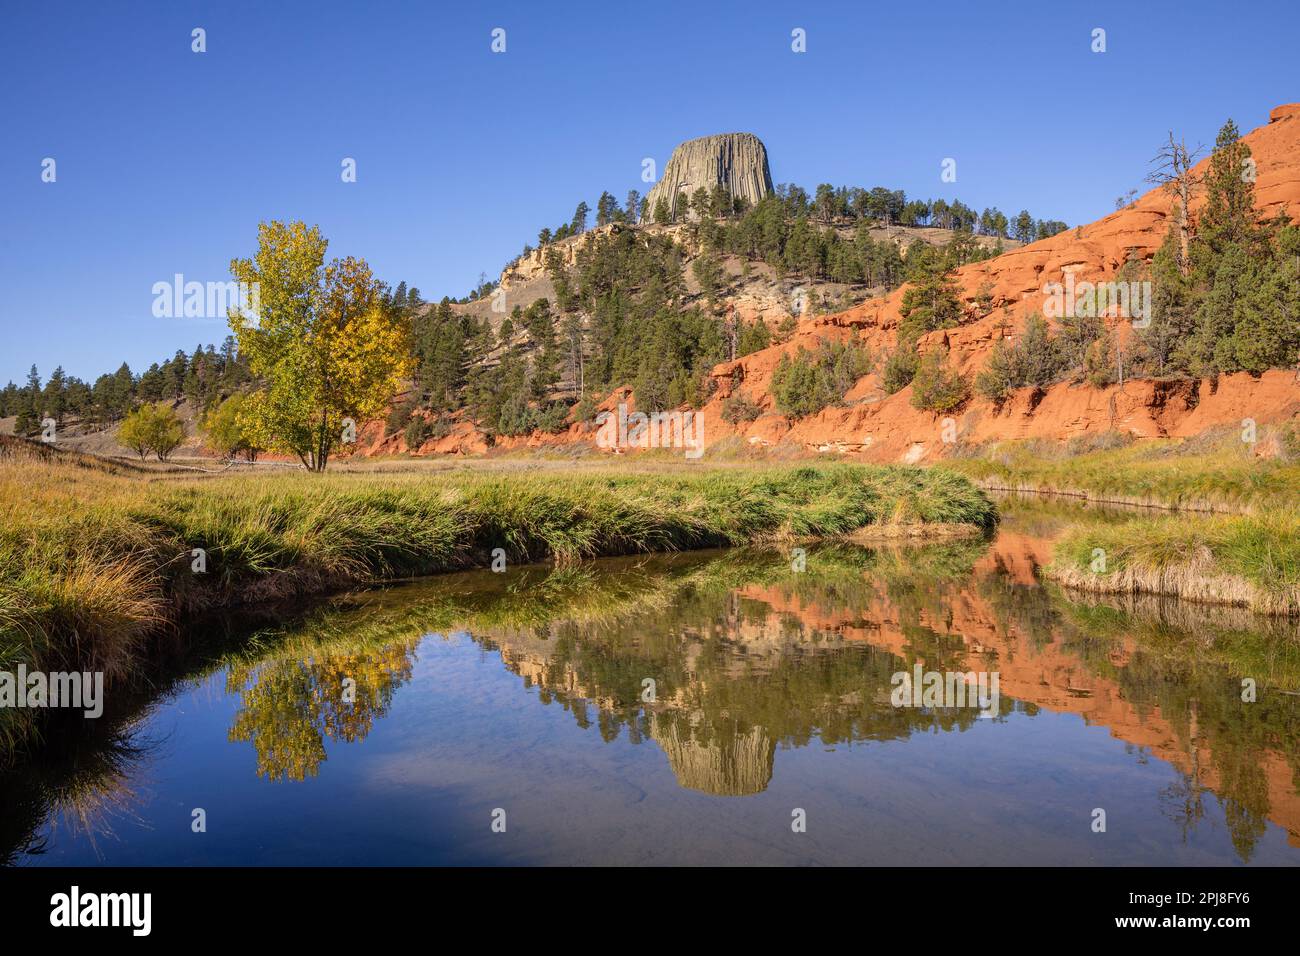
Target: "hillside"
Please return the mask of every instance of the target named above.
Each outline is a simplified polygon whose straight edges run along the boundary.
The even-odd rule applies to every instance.
[[[632,191],[625,211],[605,192],[592,229],[583,202],[571,223],[549,230],[468,299],[430,304],[385,293],[385,305],[413,331],[413,373],[381,418],[364,421],[344,455],[473,455],[495,450],[548,447],[579,455],[610,447],[595,428],[601,411],[693,413],[703,445],[728,454],[839,455],[877,461],[925,462],[1005,439],[1063,440],[1113,431],[1139,437],[1188,437],[1209,429],[1288,421],[1300,411],[1295,367],[1300,293],[1300,231],[1281,218],[1300,205],[1300,104],[1274,108],[1267,124],[1239,138],[1235,130],[1193,168],[1189,231],[1194,247],[1179,260],[1185,288],[1169,290],[1168,256],[1176,215],[1172,190],[1157,187],[1097,222],[1072,227],[1038,220],[1038,241],[1020,243],[1022,212],[1012,224],[994,208],[979,216],[956,200],[906,200],[900,190],[817,187],[815,196],[789,184],[772,188],[761,141],[735,133],[681,144],[657,188],[656,213]],[[59,440],[79,450],[110,456],[130,455],[116,438],[121,417],[137,403],[166,400],[186,434],[177,458],[205,457],[200,415],[253,383],[230,337],[219,352],[208,345],[134,375],[125,365],[93,383],[63,381]],[[1227,313],[1198,355],[1166,367],[1141,358],[1151,344],[1127,314],[1100,314],[1066,329],[1048,291],[1117,282],[1167,312],[1171,295],[1184,297],[1184,326],[1200,322],[1197,302]],[[1195,228],[1221,214],[1207,208],[1214,163],[1234,162],[1239,150],[1249,150],[1253,182],[1235,201],[1257,222],[1225,289],[1209,290],[1219,265],[1190,259],[1211,255]],[[1036,341],[1032,319],[1059,353],[1068,332],[1072,358],[1030,375],[1009,376],[993,393],[979,379]],[[4,392],[0,434],[13,434],[19,423],[12,410],[28,408],[23,434],[33,437],[37,405],[53,408],[53,378],[39,397],[10,385]],[[1257,342],[1226,343],[1254,354],[1215,368],[1231,326],[1271,310],[1270,325],[1253,331]],[[965,390],[938,403],[912,381],[923,358]],[[636,430],[618,437],[619,452],[639,445]]]
[[[516,307],[543,300],[556,301],[556,289],[546,265],[547,255],[555,257],[567,271],[577,268],[580,257],[594,245],[618,233],[633,233],[641,242],[662,238],[681,252],[686,299],[703,306],[705,296],[694,270],[697,261],[708,256],[697,225],[684,223],[634,225],[618,223],[595,228],[520,256],[503,270],[491,294],[449,307],[456,314],[490,326],[497,333]],[[830,316],[884,295],[889,291],[880,284],[812,279],[776,268],[770,263],[730,254],[715,256],[725,289],[713,311],[719,324],[762,322],[775,331],[783,322],[803,322],[812,327],[812,315]],[[434,454],[480,454],[491,448],[583,441],[584,429],[578,427],[563,435],[539,433],[531,436],[494,436],[468,414],[457,413],[447,435],[431,439],[412,451],[400,431],[386,434],[383,423],[369,423],[359,436],[358,452],[369,455],[403,453]],[[902,262],[917,243],[936,249],[948,246],[958,234],[956,230],[932,226],[873,225],[864,231],[874,243],[895,247]],[[497,367],[508,348],[531,351],[530,337],[517,328],[508,341],[502,340],[486,359],[487,367]],[[1016,249],[1024,244],[1014,239],[972,234],[965,237],[973,247],[991,255],[995,248]],[[563,374],[550,396],[557,399],[575,400],[580,392],[571,374]],[[856,227],[839,220],[821,227],[847,246],[854,241]],[[612,405],[628,391],[619,387],[609,393]],[[397,397],[398,405],[407,400],[409,393]],[[422,307],[426,316],[435,308],[430,305]]]
[[[1061,440],[1084,434],[1116,430],[1142,437],[1187,436],[1249,418],[1261,424],[1292,419],[1300,410],[1300,388],[1293,368],[1202,377],[1128,378],[1101,387],[1068,379],[1043,387],[1016,389],[1000,404],[975,396],[956,415],[945,416],[914,408],[910,385],[891,395],[884,392],[879,369],[858,379],[841,403],[795,421],[777,410],[771,380],[781,358],[829,342],[854,342],[880,357],[894,348],[907,287],[871,298],[869,289],[837,288],[829,283],[812,286],[830,302],[857,295],[863,300],[829,314],[802,317],[789,339],[713,368],[714,392],[702,406],[706,447],[722,442],[762,447],[786,446],[792,451],[841,454],[881,461],[929,461],[969,443],[1035,437]],[[926,332],[919,340],[920,351],[943,347],[954,370],[971,377],[984,368],[998,339],[1012,340],[1030,314],[1044,311],[1044,288],[1050,282],[1114,282],[1128,263],[1148,269],[1170,230],[1170,193],[1158,187],[1102,219],[1018,248],[1009,242],[1000,256],[956,268],[954,278],[961,302],[961,319],[955,327]],[[1257,219],[1263,223],[1288,209],[1300,209],[1300,103],[1274,108],[1267,124],[1241,137],[1256,164],[1254,199]],[[790,292],[799,282],[756,271],[729,291],[723,308],[770,321],[790,315]],[[551,292],[539,252],[515,264],[500,280],[509,297],[525,300]],[[584,420],[559,433],[497,438],[497,447],[554,446],[594,442],[595,428]],[[452,433],[417,450],[421,453],[469,453],[485,451],[489,443],[481,430],[463,419]],[[738,395],[762,409],[754,421],[731,424],[724,420],[724,405]],[[382,441],[381,428],[367,428],[362,449],[366,454],[405,451],[398,434]],[[1122,355],[1134,333],[1129,320],[1115,315],[1104,320]],[[620,401],[636,408],[630,385],[612,390],[598,407],[612,410]],[[590,235],[569,240],[562,253],[570,264]],[[1196,190],[1190,207],[1194,220],[1206,203],[1205,190]],[[691,226],[653,227],[685,240]],[[913,230],[931,242],[945,241],[936,229]],[[1204,178],[1211,162],[1206,156],[1192,172]],[[740,268],[733,259],[726,267],[734,277]],[[465,308],[490,309],[486,301]]]
[[[1295,370],[1271,370],[1257,378],[1244,372],[1212,380],[1131,380],[1105,388],[1062,382],[1044,390],[1022,389],[999,409],[977,397],[956,420],[958,439],[968,442],[1036,437],[1062,440],[1089,432],[1117,429],[1144,437],[1193,435],[1216,425],[1238,424],[1247,416],[1261,423],[1290,419],[1300,412],[1300,388]],[[984,366],[1002,327],[1016,328],[1031,313],[1042,310],[1044,284],[1072,273],[1077,281],[1111,281],[1131,257],[1149,264],[1168,232],[1169,195],[1155,188],[1125,208],[1094,222],[956,271],[965,312],[959,328],[932,332],[922,338],[922,346],[944,345],[958,371],[973,373]],[[846,408],[833,408],[793,424],[768,415],[737,432],[748,441],[760,443],[794,442],[809,450],[855,452],[874,460],[926,460],[941,456],[952,447],[941,439],[938,416],[911,407],[911,386],[887,397],[876,375],[868,375],[853,388]],[[772,409],[771,377],[779,356],[825,339],[855,338],[873,348],[887,349],[897,328],[904,289],[884,298],[802,323],[798,335],[789,342],[717,368],[714,375],[723,385],[704,413],[712,412],[709,442],[725,437],[720,405],[733,389],[740,389],[766,409]],[[1258,219],[1264,222],[1286,208],[1300,209],[1300,103],[1274,108],[1268,124],[1242,137],[1258,166],[1255,196]],[[973,301],[981,288],[991,297],[991,306],[979,310]],[[1131,334],[1127,319],[1107,319],[1110,329]],[[1192,199],[1193,216],[1205,205],[1203,192]],[[1193,171],[1203,175],[1209,162],[1207,157]]]

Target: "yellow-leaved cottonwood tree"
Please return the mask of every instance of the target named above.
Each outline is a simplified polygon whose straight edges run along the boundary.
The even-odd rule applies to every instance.
[[[295,454],[309,470],[321,472],[344,438],[345,418],[358,423],[381,414],[410,370],[409,331],[404,320],[382,307],[381,285],[364,260],[350,257],[325,261],[327,243],[318,226],[274,221],[259,225],[257,250],[252,258],[231,260],[233,278],[258,290],[256,317],[232,309],[228,319],[241,351],[260,384],[238,411],[241,426],[257,447]]]

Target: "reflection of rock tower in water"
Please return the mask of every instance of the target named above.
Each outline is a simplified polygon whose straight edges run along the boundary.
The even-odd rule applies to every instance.
[[[679,715],[665,716],[654,714],[651,723],[651,735],[665,752],[680,786],[714,795],[739,796],[756,794],[765,790],[771,779],[774,761],[774,744],[762,727],[756,726],[745,733],[715,732],[710,740],[699,741],[690,733],[689,726]]]

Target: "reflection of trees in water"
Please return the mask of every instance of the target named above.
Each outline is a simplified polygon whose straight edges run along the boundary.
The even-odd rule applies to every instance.
[[[281,656],[252,666],[231,667],[227,674],[227,692],[240,694],[240,706],[228,735],[230,741],[251,743],[257,754],[257,775],[276,780],[302,780],[315,775],[326,756],[325,740],[351,743],[365,739],[377,719],[384,717],[397,688],[410,679],[416,641],[406,641],[361,651],[332,653],[327,650],[306,660]],[[356,682],[353,689],[344,683],[349,679]],[[345,695],[345,688],[355,692]]]
[[[112,836],[116,822],[131,817],[147,762],[159,744],[139,731],[155,707],[181,688],[196,686],[216,669],[226,665],[232,692],[243,692],[242,706],[230,731],[232,739],[248,739],[258,748],[258,772],[269,777],[299,779],[314,773],[324,755],[323,740],[362,740],[389,705],[396,687],[409,678],[419,632],[405,627],[399,640],[380,622],[373,633],[359,627],[360,634],[338,630],[339,623],[355,619],[357,611],[338,612],[324,608],[293,624],[262,628],[241,618],[212,622],[196,639],[189,657],[169,661],[151,676],[152,693],[114,696],[99,720],[59,721],[60,713],[51,713],[45,743],[0,773],[0,866],[46,852],[51,824],[58,821],[92,841]],[[343,677],[356,679],[356,704],[342,705]]]
[[[1179,826],[1184,845],[1190,833],[1194,831],[1205,815],[1204,796],[1207,788],[1201,784],[1199,768],[1195,768],[1190,772],[1178,772],[1178,780],[1160,792],[1162,812]]]
[[[559,703],[585,728],[593,724],[588,708],[597,706],[596,722],[604,740],[614,740],[625,728],[632,743],[651,737],[664,750],[681,785],[725,796],[760,792],[770,781],[775,747],[903,738],[917,731],[966,729],[979,717],[975,708],[927,709],[891,706],[892,676],[924,658],[930,668],[960,661],[961,640],[919,624],[922,609],[942,609],[943,574],[923,587],[905,578],[908,560],[933,573],[916,551],[906,557],[856,548],[826,548],[810,554],[808,573],[793,573],[782,558],[757,569],[741,583],[760,583],[790,603],[868,622],[885,590],[899,602],[909,643],[907,658],[808,624],[798,614],[774,611],[764,600],[738,596],[734,579],[702,577],[677,590],[672,605],[594,621],[553,621],[546,628],[479,630],[474,639],[499,650],[507,666],[538,687],[543,704]],[[656,702],[641,702],[642,682],[648,676],[656,681]],[[971,570],[968,551],[963,570]]]
[[[467,628],[551,704],[561,705],[605,740],[656,741],[683,786],[718,795],[758,793],[770,783],[775,747],[904,738],[919,731],[965,730],[978,718],[974,708],[931,711],[890,706],[891,675],[923,660],[927,669],[996,669],[1002,656],[1034,653],[1053,644],[1107,682],[1144,718],[1158,714],[1172,729],[1185,760],[1180,779],[1161,795],[1163,811],[1189,834],[1205,816],[1203,794],[1212,776],[1239,856],[1250,859],[1271,809],[1263,756],[1281,754],[1300,780],[1300,699],[1264,692],[1256,704],[1240,703],[1240,676],[1264,676],[1260,686],[1300,687],[1300,656],[1294,628],[1175,603],[1073,602],[1052,588],[1021,585],[997,571],[970,579],[972,563],[984,545],[976,543],[901,551],[832,547],[810,550],[807,573],[795,574],[780,553],[625,560],[557,571],[451,576],[429,585],[367,595],[364,606],[323,607],[298,624],[241,636],[244,658],[217,660],[228,668],[227,688],[241,699],[228,739],[253,745],[259,776],[300,781],[316,774],[330,741],[361,741],[387,712],[397,689],[411,677],[415,647],[423,634]],[[102,834],[131,798],[128,782],[139,777],[139,742],[128,721],[108,719],[77,748],[51,752],[0,778],[0,862],[41,851],[39,833],[51,814],[63,814],[78,827]],[[982,598],[1003,645],[979,664],[952,625],[956,599],[971,613],[971,595]],[[869,636],[883,606],[893,609],[904,639],[899,654],[809,623],[819,618],[844,622]],[[657,681],[657,701],[641,701],[644,678]],[[1002,695],[1003,712],[1038,708]],[[356,702],[344,703],[344,678],[356,680]],[[184,679],[211,672],[210,659]],[[137,717],[159,699],[155,696],[135,709]]]
[[[1238,855],[1248,862],[1266,829],[1271,807],[1264,755],[1277,753],[1300,781],[1300,700],[1262,688],[1294,686],[1300,671],[1300,642],[1294,624],[1261,618],[1233,608],[1216,609],[1153,597],[1070,600],[1055,588],[1018,585],[999,576],[986,576],[977,585],[1005,627],[1015,625],[1039,647],[1055,640],[1096,675],[1116,685],[1123,699],[1145,720],[1158,714],[1172,729],[1186,766],[1177,770],[1180,779],[1161,793],[1162,812],[1179,826],[1185,839],[1205,816],[1203,796],[1211,776],[1216,778],[1213,790],[1224,808],[1226,825]],[[1262,686],[1257,702],[1242,702],[1241,678],[1254,677]]]
[[[798,597],[804,609],[825,610],[846,621],[858,612],[869,629],[872,603],[883,598],[896,614],[903,637],[902,657],[805,626],[796,614],[779,614],[761,599],[738,599],[732,582],[718,594],[706,578],[681,589],[670,606],[590,625],[553,620],[543,634],[504,629],[475,637],[502,650],[506,664],[540,686],[541,700],[571,709],[581,727],[596,725],[607,741],[626,729],[630,740],[656,739],[683,785],[721,795],[755,792],[770,780],[773,747],[903,737],[918,730],[966,728],[977,716],[970,710],[936,713],[888,706],[889,679],[895,671],[923,660],[928,669],[995,669],[1021,654],[1035,654],[1054,644],[1108,683],[1142,720],[1158,717],[1172,728],[1186,771],[1161,796],[1162,811],[1189,835],[1205,816],[1203,794],[1212,780],[1237,854],[1248,861],[1264,832],[1271,807],[1264,757],[1279,754],[1300,777],[1300,709],[1295,698],[1267,692],[1253,705],[1240,702],[1241,675],[1270,675],[1272,686],[1295,686],[1300,664],[1295,626],[1176,602],[1130,602],[1126,607],[1068,600],[1054,588],[1020,584],[998,568],[971,581],[957,570],[945,576],[921,561],[899,562],[877,555],[850,562],[810,562],[809,574],[753,574],[775,594]],[[952,600],[966,591],[981,596],[1004,643],[980,664],[952,627]],[[650,675],[658,682],[658,704],[640,703],[641,680]],[[1037,713],[1036,704],[1010,701],[1004,694],[1001,707]]]

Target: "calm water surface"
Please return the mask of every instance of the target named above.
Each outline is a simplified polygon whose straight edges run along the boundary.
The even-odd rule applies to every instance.
[[[1043,539],[1011,522],[995,541],[899,550],[828,546],[811,550],[802,574],[781,551],[713,553],[459,575],[350,596],[276,624],[223,623],[188,659],[170,662],[154,693],[118,706],[86,737],[57,737],[39,758],[0,776],[0,856],[17,865],[68,864],[1293,864],[1300,861],[1300,699],[1296,626],[1166,601],[1081,603],[1037,583],[1034,570],[1050,556]],[[891,677],[920,663],[926,670],[998,672],[1001,697],[994,718],[969,707],[894,707]],[[1258,701],[1241,701],[1241,678],[1257,680]],[[1105,810],[1106,832],[1092,830],[1096,809]],[[205,812],[206,833],[193,830],[194,810]],[[806,833],[791,830],[796,809],[806,818]]]

